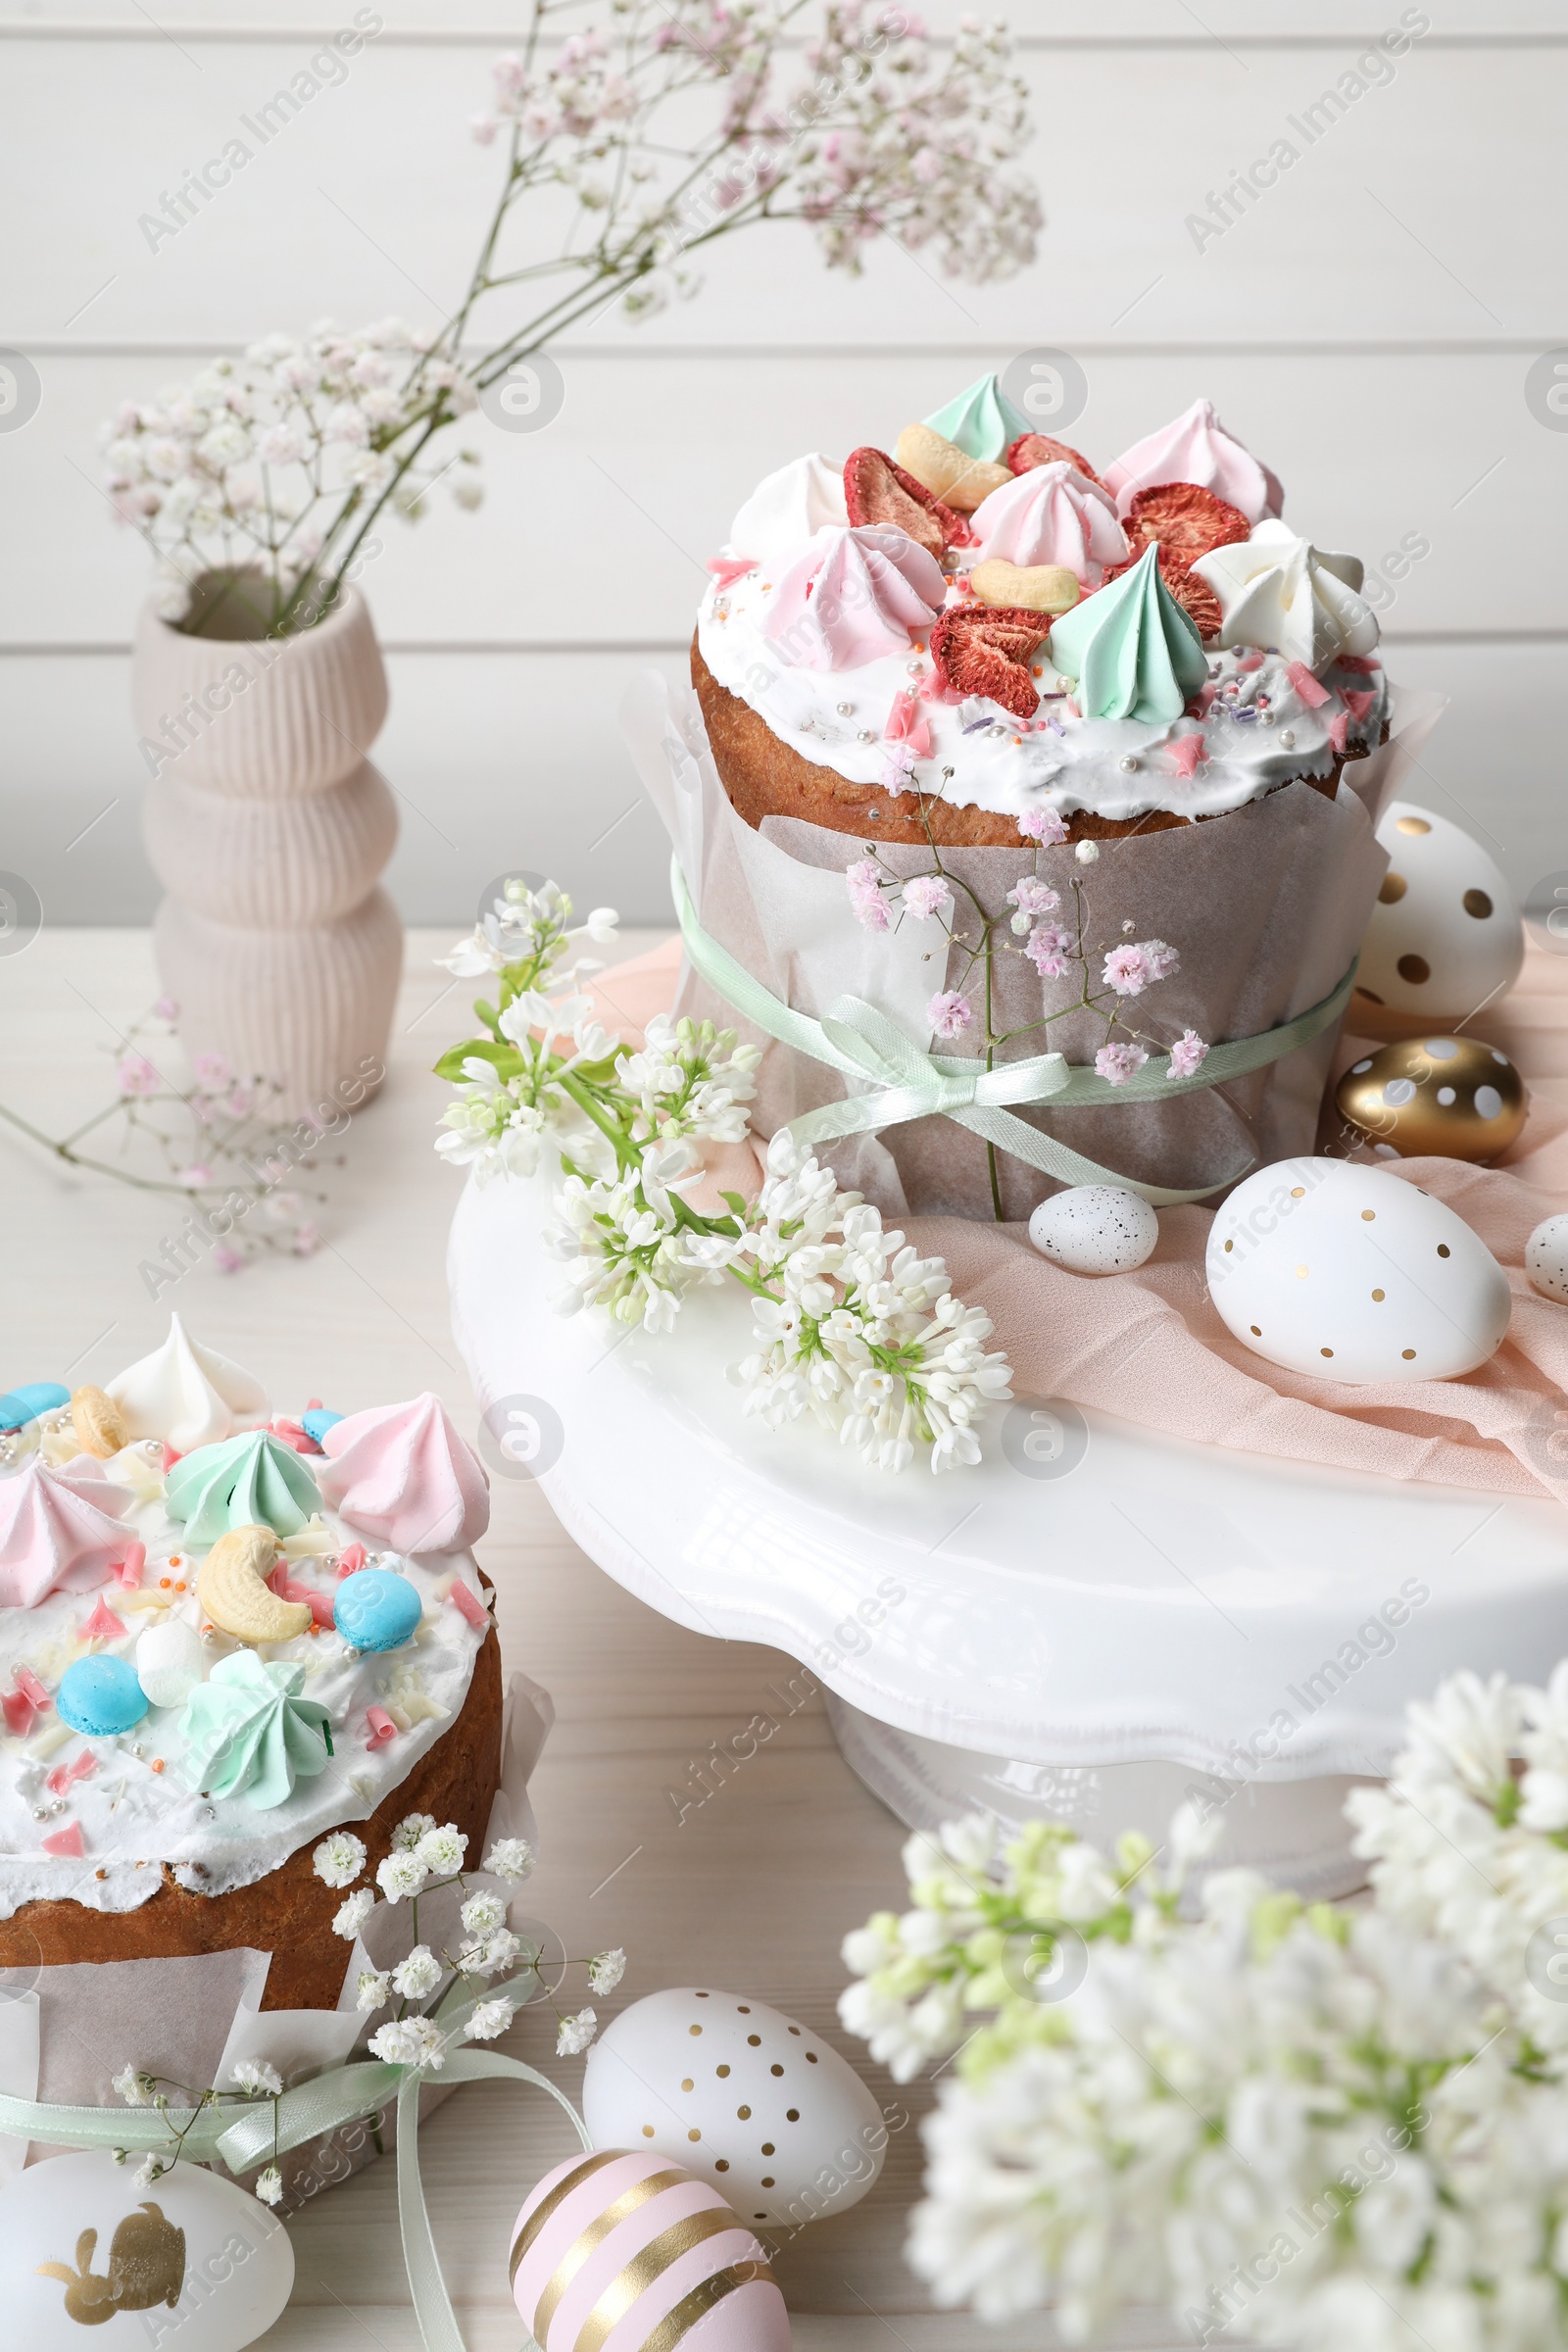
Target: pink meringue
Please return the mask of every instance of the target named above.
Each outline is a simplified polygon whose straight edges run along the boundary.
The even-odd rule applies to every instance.
[[[762,623],[762,635],[781,652],[789,666],[816,670],[847,670],[908,648],[913,634],[929,629],[943,610],[947,584],[937,562],[896,525],[820,528],[780,581]]]
[[[1104,479],[1124,516],[1138,492],[1166,482],[1183,481],[1205,487],[1240,510],[1251,523],[1282,513],[1284,494],[1277,477],[1222,427],[1210,401],[1200,399],[1169,424],[1137,443],[1104,469]]]
[[[347,1521],[392,1549],[404,1553],[443,1552],[464,1548],[483,1534],[489,1523],[488,1476],[478,1458],[461,1437],[433,1393],[426,1393],[412,1401],[363,1411],[336,1422],[324,1434],[327,1460],[315,1474],[324,1501]]]
[[[1104,566],[1126,561],[1130,551],[1111,497],[1068,463],[1059,461],[1030,469],[989,494],[970,518],[984,560],[1003,560],[1022,567],[1051,564],[1069,567],[1088,590],[1102,586]]]
[[[131,1545],[128,1531],[118,1522],[133,1498],[127,1490],[102,1477],[91,1458],[81,1454],[60,1469],[52,1469],[35,1454],[19,1474],[0,1482],[0,1607],[31,1607],[56,1590],[83,1592],[99,1588]]]

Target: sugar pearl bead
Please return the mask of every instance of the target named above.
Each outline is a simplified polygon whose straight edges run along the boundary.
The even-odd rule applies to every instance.
[[[1289,750],[1294,748],[1296,739],[1293,729],[1282,729],[1278,740],[1282,749]]]
[[[1139,760],[1131,754],[1123,756],[1117,763],[1122,772],[1129,773],[1137,772],[1139,767]]]
[[[854,705],[848,702],[841,702],[836,707],[838,715],[845,716],[853,714]]]
[[[858,734],[858,741],[862,744],[870,744],[875,740],[874,733],[870,730],[861,729]]]

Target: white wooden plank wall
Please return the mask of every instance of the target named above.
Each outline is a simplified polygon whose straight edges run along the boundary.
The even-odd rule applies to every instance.
[[[413,533],[394,523],[365,580],[389,651],[394,705],[378,758],[404,808],[392,884],[410,920],[465,918],[479,883],[512,861],[549,870],[642,920],[666,914],[658,836],[616,739],[615,703],[639,662],[679,671],[704,561],[756,477],[799,449],[879,441],[1017,350],[1048,343],[1074,352],[1088,374],[1089,405],[1066,436],[1102,461],[1202,392],[1285,479],[1294,522],[1377,564],[1411,533],[1431,543],[1384,609],[1395,674],[1454,698],[1419,781],[1422,798],[1481,830],[1520,887],[1565,863],[1556,711],[1568,616],[1561,554],[1568,440],[1529,413],[1523,386],[1532,360],[1568,334],[1559,130],[1568,81],[1568,18],[1556,0],[1432,0],[1429,30],[1309,148],[1288,126],[1401,16],[1393,3],[1212,0],[1200,17],[1180,0],[1013,0],[1040,128],[1030,155],[1050,217],[1038,266],[1023,278],[983,290],[946,283],[889,245],[857,283],[824,272],[804,231],[757,232],[712,250],[704,294],[635,331],[611,316],[560,349],[567,400],[547,432],[514,436],[473,419],[489,494],[476,517],[444,509]],[[39,414],[0,441],[0,863],[30,878],[52,921],[141,921],[157,896],[136,833],[143,775],[127,714],[127,645],[146,567],[139,543],[113,530],[97,480],[96,425],[122,396],[150,393],[267,329],[399,314],[433,324],[465,278],[498,168],[465,128],[484,102],[488,56],[516,32],[501,0],[379,0],[386,30],[177,237],[150,253],[136,222],[353,16],[346,0],[167,1],[153,17],[133,0],[14,0],[0,19],[0,160],[5,246],[0,342],[31,356],[44,385]],[[1303,151],[1254,207],[1199,250],[1187,219],[1282,135]]]

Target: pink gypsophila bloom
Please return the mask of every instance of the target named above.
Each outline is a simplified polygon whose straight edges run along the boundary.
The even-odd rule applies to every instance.
[[[1146,959],[1151,979],[1157,982],[1177,972],[1180,967],[1180,956],[1176,949],[1158,938],[1141,942],[1141,952]]]
[[[1043,978],[1062,978],[1069,968],[1067,952],[1071,944],[1069,933],[1058,924],[1043,923],[1036,926],[1025,943],[1024,952]]]
[[[904,884],[903,897],[905,909],[913,919],[922,920],[950,911],[953,903],[951,891],[945,879],[939,875],[923,875],[911,878]]]
[[[1147,1051],[1136,1044],[1107,1044],[1097,1052],[1095,1063],[1096,1072],[1115,1086],[1124,1083],[1148,1061]]]
[[[873,859],[863,859],[846,868],[845,879],[855,916],[868,930],[885,931],[889,926],[889,914],[881,893],[879,870]]]
[[[1027,838],[1045,846],[1054,846],[1068,839],[1069,828],[1057,811],[1048,806],[1025,811],[1017,819],[1017,830]]]
[[[933,1033],[939,1039],[950,1040],[957,1036],[972,1020],[971,1006],[959,991],[949,991],[934,995],[927,1007],[927,1018]]]
[[[1029,916],[1043,915],[1054,911],[1060,903],[1059,894],[1038,877],[1024,876],[1007,895],[1007,903],[1013,906],[1023,914]]]
[[[1153,977],[1143,946],[1130,944],[1114,949],[1105,956],[1102,971],[1102,981],[1119,996],[1127,997],[1140,995]]]
[[[1205,1058],[1209,1050],[1208,1045],[1189,1028],[1170,1048],[1170,1076],[1177,1078],[1186,1078],[1195,1074]]]
[[[117,1075],[121,1093],[127,1096],[148,1095],[156,1092],[160,1083],[158,1074],[152,1063],[142,1054],[126,1054],[119,1064]]]

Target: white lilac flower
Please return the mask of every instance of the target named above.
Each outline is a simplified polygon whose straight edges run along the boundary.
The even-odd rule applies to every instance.
[[[280,2171],[276,2166],[269,2166],[259,2175],[255,2184],[255,2192],[258,2198],[270,2206],[277,2206],[283,2195],[283,2182]]]
[[[588,2048],[597,2031],[597,2019],[592,2007],[586,2007],[574,2015],[558,2020],[557,2056],[575,2056]]]
[[[466,1836],[451,1824],[424,1832],[416,1848],[418,1858],[432,1877],[453,1875],[461,1871],[467,1842]]]
[[[373,2055],[389,2064],[439,2070],[445,2061],[449,2038],[428,2019],[416,2017],[383,2025],[370,2038],[368,2046]]]
[[[557,1311],[569,1314],[591,1304],[607,1308],[619,1322],[640,1323],[650,1332],[671,1330],[679,1305],[679,1288],[689,1277],[680,1249],[677,1221],[667,1202],[671,1171],[657,1157],[642,1175],[624,1175],[614,1182],[586,1183],[572,1174],[556,1196],[557,1223],[545,1229],[544,1242],[548,1251],[564,1262],[564,1281],[551,1298]]]
[[[277,2069],[269,2062],[252,2059],[241,2059],[232,2068],[235,2085],[239,2090],[251,2096],[269,2095],[273,2096],[280,2094],[283,2088],[282,2079]]]
[[[503,1838],[494,1842],[484,1856],[482,1866],[485,1873],[514,1884],[519,1883],[531,1873],[536,1859],[534,1848],[526,1838]]]
[[[500,1897],[486,1890],[479,1890],[468,1896],[462,1906],[460,1914],[464,1930],[471,1936],[483,1936],[504,1926],[507,1915],[506,1905]]]
[[[340,1907],[334,1917],[332,1927],[335,1934],[351,1941],[358,1936],[375,1907],[375,1895],[373,1889],[367,1887],[352,1893]]]
[[[598,1954],[589,1962],[588,1979],[591,1991],[598,1996],[603,1996],[614,1990],[623,1979],[627,1963],[625,1950],[616,1947]]]
[[[441,1963],[426,1945],[418,1944],[391,1971],[394,1990],[403,1999],[423,2000],[438,1988],[445,1973]]]
[[[391,1997],[391,1976],[384,1972],[361,1971],[357,1981],[356,2007],[361,2014],[368,2014],[386,2006]]]
[[[377,1868],[376,1879],[386,1899],[393,1904],[419,1893],[427,1883],[427,1873],[416,1853],[405,1850],[390,1853]]]
[[[504,1998],[493,1998],[480,2002],[474,2007],[463,2029],[465,2037],[473,2040],[493,2040],[508,2031],[515,2013],[513,2004]]]
[[[316,1875],[331,1887],[338,1888],[351,1885],[364,1868],[368,1851],[363,1841],[351,1832],[339,1830],[320,1841],[314,1850],[313,1865]]]

